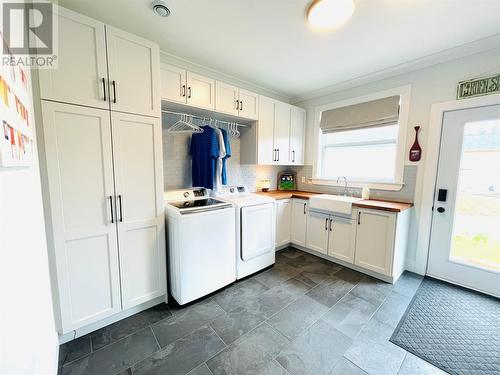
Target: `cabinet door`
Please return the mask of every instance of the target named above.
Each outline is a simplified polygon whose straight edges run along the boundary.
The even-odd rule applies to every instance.
[[[292,200],[279,200],[276,202],[277,208],[277,212],[276,216],[277,222],[276,229],[277,227],[276,240],[276,246],[286,245],[286,244],[290,243],[291,216],[292,204]]]
[[[197,107],[202,108],[214,110],[215,108],[215,80],[191,72],[187,72],[187,104]]]
[[[57,11],[59,33],[57,69],[40,69],[39,74],[41,98],[62,102],[76,104],[105,109],[109,108],[108,77],[107,72],[105,34],[105,27],[102,23],[58,6]]]
[[[160,86],[161,98],[163,100],[181,103],[185,104],[187,96],[186,77],[186,70],[171,65],[165,64],[161,64],[160,70],[161,84]]]
[[[48,190],[50,201],[53,247],[55,258],[63,334],[112,315],[121,311],[116,219],[113,214],[114,197],[111,132],[109,111],[52,102],[42,101],[44,144],[47,166]]]
[[[324,214],[311,211],[309,211],[308,216],[307,228],[306,241],[306,247],[313,250],[317,251],[321,253],[327,254],[328,238],[328,233],[329,215]]]
[[[258,126],[257,142],[258,164],[275,164],[276,157],[276,153],[274,145],[274,129],[276,106],[276,101],[270,98],[259,96],[259,118],[257,126]]]
[[[297,107],[292,107],[291,112],[290,135],[290,163],[297,165],[304,165],[305,129],[306,112],[301,108]]]
[[[157,118],[112,112],[113,147],[117,204],[118,233],[123,307],[128,308],[165,294],[166,290],[166,272],[163,193],[161,124],[158,118]]]
[[[282,102],[277,102],[275,122],[274,143],[277,150],[277,164],[284,165],[289,164],[290,160],[289,156],[290,152],[290,129],[291,111],[291,107],[289,104]]]
[[[257,120],[258,118],[259,102],[259,98],[258,94],[252,92],[244,89],[239,89],[239,116],[250,119]]]
[[[218,81],[216,81],[216,91],[215,89],[216,100],[215,109],[219,112],[227,113],[233,115],[237,116],[239,112],[239,107],[240,105],[238,97],[238,87],[231,85]]]
[[[329,227],[329,234],[328,255],[350,263],[354,263],[354,250],[356,231],[356,225],[349,219],[344,220],[331,217]]]
[[[294,199],[292,204],[291,227],[291,242],[298,245],[306,247],[307,220],[308,205],[306,200],[302,200]]]
[[[106,33],[110,90],[111,110],[160,117],[160,107],[161,103],[159,87],[160,82],[159,51],[158,45],[152,42],[106,25]]]
[[[379,273],[390,276],[392,271],[392,259],[394,243],[396,214],[382,211],[358,209],[356,236],[355,257],[355,264],[361,267],[366,268]]]

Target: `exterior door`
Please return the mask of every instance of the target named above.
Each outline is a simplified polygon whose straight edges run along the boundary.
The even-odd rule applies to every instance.
[[[61,312],[63,334],[112,315],[121,310],[116,218],[114,214],[114,195],[111,130],[109,111],[52,102],[42,101],[44,145],[46,157],[50,205],[52,216],[52,238],[58,278],[58,289]]]
[[[107,71],[105,33],[105,27],[103,23],[57,6],[59,48],[58,52],[57,69],[39,69],[40,89],[41,98],[56,101],[76,104],[105,109],[109,109],[108,76]]]
[[[159,55],[159,48],[157,44],[115,28],[106,25],[106,33],[110,90],[111,110],[160,117],[160,107],[161,103],[159,87],[160,80]]]
[[[307,226],[306,243],[306,247],[324,254],[327,254],[328,240],[328,233],[329,215],[324,214],[312,211],[309,211]]]
[[[443,120],[441,144],[435,196],[427,274],[432,276],[494,295],[500,297],[500,105],[449,112],[445,113]]]
[[[159,119],[149,117],[112,112],[113,151],[115,170],[116,202],[123,308],[125,309],[166,294],[166,274],[163,191],[161,124]]]

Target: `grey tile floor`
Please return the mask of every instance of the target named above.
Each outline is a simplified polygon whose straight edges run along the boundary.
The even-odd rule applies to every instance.
[[[421,277],[406,272],[394,286],[290,247],[277,253],[276,263],[272,268],[236,283],[203,300],[183,308],[162,304],[94,332],[60,347],[60,373],[64,375],[187,374],[193,375],[246,374],[320,375],[348,374],[442,374],[443,372],[388,341],[421,281]]]

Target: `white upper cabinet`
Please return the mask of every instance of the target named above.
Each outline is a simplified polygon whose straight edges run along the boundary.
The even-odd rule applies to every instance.
[[[61,7],[57,7],[58,26],[59,30],[58,35],[59,39],[57,69],[40,69],[39,74],[41,98],[56,101],[106,109],[109,108],[108,78],[106,57],[105,28],[104,24],[90,18],[65,9]]]
[[[157,44],[128,33],[106,25],[106,37],[107,43],[111,109],[117,111],[159,117],[161,104],[159,88],[160,81],[159,66],[159,48]]]
[[[244,118],[256,120],[258,119],[259,103],[259,95],[250,91],[239,88],[239,116]]]
[[[292,106],[291,109],[290,136],[290,164],[297,165],[304,165],[305,134],[305,130],[306,112],[304,109],[298,107]]]
[[[187,78],[187,91],[186,95],[187,101],[186,103],[189,105],[201,108],[213,110],[215,109],[215,80],[206,77],[198,74],[193,73],[188,71],[186,76]]]
[[[166,268],[163,195],[162,167],[162,143],[160,119],[115,112],[112,115],[113,143],[113,152],[116,194],[116,207],[120,256],[120,264],[123,308],[125,309],[166,294]]]
[[[239,98],[239,88],[235,86],[218,81],[216,83],[216,102],[215,109],[219,112],[230,114],[236,116],[239,114],[240,103]]]
[[[243,144],[248,143],[248,145],[243,146],[257,151],[257,160],[253,161],[253,163],[260,164],[271,164],[275,163],[276,153],[274,146],[274,128],[276,108],[276,100],[261,96],[259,102],[259,122],[253,126],[257,126],[256,137],[242,138]],[[248,163],[252,163],[251,159]]]
[[[290,160],[289,156],[290,146],[290,129],[291,111],[291,107],[289,104],[281,102],[277,102],[275,122],[274,133],[274,147],[276,150],[276,163],[281,165],[285,165],[289,164]]]
[[[61,102],[137,114],[159,117],[161,104],[159,89],[160,78],[159,73],[159,49],[157,44],[135,36],[74,12],[58,7],[59,36],[58,59],[58,68],[51,70],[39,70],[41,98]]]
[[[160,67],[160,72],[161,82],[160,86],[161,94],[161,99],[167,101],[181,103],[185,104],[187,95],[186,76],[186,70],[178,67],[162,63]]]

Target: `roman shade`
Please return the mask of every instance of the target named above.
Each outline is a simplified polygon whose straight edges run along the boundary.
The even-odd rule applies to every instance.
[[[400,96],[393,96],[385,98],[324,111],[321,114],[320,128],[323,133],[329,133],[371,127],[377,127],[392,124],[398,121]]]

